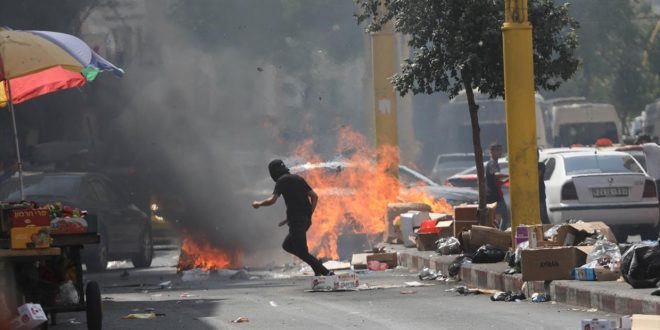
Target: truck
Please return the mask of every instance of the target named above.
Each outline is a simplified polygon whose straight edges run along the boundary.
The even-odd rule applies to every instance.
[[[462,92],[441,108],[438,117],[438,122],[436,126],[442,137],[442,142],[437,145],[436,154],[459,153],[473,153],[472,132],[466,93]],[[475,101],[479,106],[478,114],[479,118],[481,145],[486,146],[493,142],[500,142],[506,149],[506,139],[507,135],[506,126],[505,101],[500,97],[491,99],[488,95],[475,91]],[[550,146],[547,138],[545,120],[541,105],[543,98],[540,94],[535,94],[535,103],[537,142],[538,147],[543,148]]]
[[[596,145],[599,139],[607,139],[613,144],[620,143],[622,132],[622,124],[620,119],[614,106],[610,104],[600,103],[584,102],[564,103],[552,105],[550,113],[552,138],[554,147],[568,147],[578,145],[586,146],[591,145]]]

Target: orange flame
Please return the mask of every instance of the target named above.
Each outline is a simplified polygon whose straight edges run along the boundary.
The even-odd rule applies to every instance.
[[[435,212],[453,213],[453,207],[444,200],[437,200],[421,191],[402,191],[402,185],[396,177],[390,174],[398,162],[398,148],[388,146],[375,150],[369,147],[365,137],[347,128],[341,128],[336,152],[345,156],[342,162],[349,165],[338,171],[309,170],[300,173],[319,195],[319,202],[313,216],[313,224],[308,233],[308,240],[311,250],[319,257],[338,258],[336,242],[339,235],[356,233],[377,234],[386,231],[387,204],[394,202],[419,202],[429,204]],[[312,150],[313,141],[309,140],[294,151],[295,155],[311,163],[323,162]]]
[[[195,268],[200,268],[207,270],[229,268],[239,268],[242,252],[238,250],[228,251],[220,249],[214,246],[203,236],[193,236],[184,232],[179,261],[176,269],[179,271]]]

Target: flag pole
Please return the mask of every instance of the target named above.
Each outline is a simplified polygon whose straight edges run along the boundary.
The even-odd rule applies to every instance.
[[[8,98],[8,105],[12,121],[13,131],[15,143],[17,162],[19,177],[20,196],[22,202],[25,198],[24,191],[22,162],[18,137],[14,110],[11,91],[10,80],[5,76],[5,81]]]

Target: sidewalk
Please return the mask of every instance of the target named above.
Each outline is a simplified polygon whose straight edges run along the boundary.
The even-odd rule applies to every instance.
[[[623,315],[634,314],[653,314],[660,315],[660,297],[649,295],[655,289],[634,289],[626,282],[611,281],[607,282],[577,281],[551,281],[547,290],[553,300],[558,302],[576,306],[591,308]],[[523,283],[521,274],[509,275],[502,273],[508,268],[505,262],[491,264],[466,264],[461,266],[460,279],[466,286],[505,291],[520,291]],[[401,245],[388,245],[388,247],[397,251],[399,255],[399,264],[415,273],[425,267],[446,274],[451,263],[458,256],[440,256],[433,251],[418,251],[413,248],[406,248]],[[528,282],[530,292],[546,292],[543,282]]]

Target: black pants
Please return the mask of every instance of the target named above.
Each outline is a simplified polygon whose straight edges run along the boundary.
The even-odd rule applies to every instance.
[[[306,232],[310,225],[294,225],[289,227],[289,233],[286,237],[282,245],[284,250],[296,256],[311,266],[316,276],[327,275],[329,272],[318,259],[309,253],[307,245]]]

